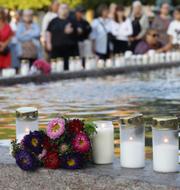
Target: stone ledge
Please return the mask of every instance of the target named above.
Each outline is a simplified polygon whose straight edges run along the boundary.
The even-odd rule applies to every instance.
[[[152,171],[152,161],[146,161],[146,167],[143,169],[126,169],[120,167],[119,159],[115,159],[113,165],[95,165],[86,169],[81,170],[77,171],[57,170],[53,170],[41,169],[34,173],[24,172],[19,169],[15,164],[14,160],[9,156],[9,150],[6,148],[0,147],[0,189],[5,190],[13,189],[14,190],[41,190],[39,189],[48,190],[100,190],[151,190],[180,190],[180,173],[162,174],[156,173]]]
[[[127,66],[115,68],[109,68],[92,70],[88,70],[71,72],[53,73],[47,76],[45,75],[40,75],[24,76],[20,76],[9,78],[1,78],[0,81],[0,86],[9,86],[17,84],[21,84],[34,83],[38,84],[43,83],[51,82],[55,81],[72,79],[83,78],[91,77],[91,78],[107,76],[113,76],[121,74],[126,74],[134,72],[146,72],[154,70],[162,69],[166,69],[174,67],[178,67],[180,66],[180,62],[174,62],[172,63],[150,64],[146,65],[137,65]]]

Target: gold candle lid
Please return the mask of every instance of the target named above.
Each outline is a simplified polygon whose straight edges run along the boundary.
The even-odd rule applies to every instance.
[[[120,122],[122,125],[126,125],[126,127],[136,127],[141,126],[144,122],[143,118],[143,114],[138,113],[140,114],[135,114],[128,116],[127,116],[120,118]]]
[[[36,120],[38,117],[38,112],[37,108],[33,107],[20,107],[22,108],[18,108],[16,111],[16,118],[23,120]]]
[[[165,116],[163,117],[159,117],[153,118],[153,127],[159,129],[164,130],[162,129],[167,130],[177,130],[178,128],[178,118],[176,117],[169,116],[165,117]]]

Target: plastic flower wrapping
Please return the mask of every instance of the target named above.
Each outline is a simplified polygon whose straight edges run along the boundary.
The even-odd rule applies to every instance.
[[[55,118],[49,122],[47,126],[45,131],[37,131],[31,132],[23,138],[19,144],[16,140],[12,142],[12,149],[11,154],[15,159],[17,164],[22,170],[29,171],[33,171],[41,167],[52,169],[57,169],[61,168],[74,170],[75,169],[80,169],[87,166],[90,163],[92,163],[92,155],[91,138],[96,131],[96,127],[94,123],[85,121],[78,119]]]

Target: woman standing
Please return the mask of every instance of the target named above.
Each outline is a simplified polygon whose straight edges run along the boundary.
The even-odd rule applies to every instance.
[[[11,56],[10,51],[9,44],[13,35],[13,33],[10,26],[9,25],[6,21],[6,14],[3,8],[0,8],[0,70],[2,70],[2,69],[10,67],[11,63]]]
[[[34,61],[38,58],[42,58],[42,51],[40,43],[40,29],[38,25],[34,22],[33,21],[33,12],[30,10],[25,10],[23,13],[22,20],[23,21],[18,24],[17,29],[16,35],[18,42],[17,47],[18,51],[18,55],[20,59],[27,59],[30,63],[30,67]]]
[[[149,21],[147,17],[144,13],[143,11],[143,7],[140,1],[134,1],[132,7],[132,12],[130,16],[133,28],[133,34],[129,39],[131,43],[131,50],[134,52],[136,46],[144,37],[149,27]]]
[[[116,9],[115,16],[115,21],[112,25],[112,32],[113,34],[116,38],[116,40],[114,40],[114,47],[113,47],[115,55],[117,53],[123,53],[129,49],[128,44],[128,39],[133,33],[132,25],[130,19],[125,17],[124,7],[120,5],[118,5]]]
[[[169,40],[168,36],[167,31],[170,23],[172,19],[170,16],[170,8],[169,4],[165,3],[163,3],[160,9],[160,14],[157,16],[155,18],[152,24],[152,28],[157,30],[159,34],[160,41],[165,45],[168,43],[168,38]]]
[[[92,26],[92,29],[91,38],[93,42],[93,51],[99,58],[100,59],[106,60],[110,55],[110,46],[108,37],[108,33],[109,33],[111,29],[110,25],[112,21],[108,18],[109,12],[109,10],[107,6],[102,4],[98,8],[98,18],[94,19],[91,26]]]

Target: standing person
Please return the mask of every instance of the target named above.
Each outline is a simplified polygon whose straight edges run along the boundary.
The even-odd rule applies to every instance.
[[[83,6],[78,6],[75,11],[75,20],[77,31],[77,39],[79,43],[79,51],[80,55],[82,58],[83,66],[85,66],[85,58],[91,53],[87,51],[89,50],[90,49],[89,46],[91,46],[91,45],[88,39],[89,37],[89,35],[91,31],[91,27],[89,23],[84,19],[84,16],[85,10]]]
[[[58,17],[59,4],[58,0],[53,0],[51,3],[50,8],[49,6],[49,10],[45,15],[42,21],[42,42],[45,47],[46,45],[46,34],[47,28],[49,24],[54,18]]]
[[[142,5],[140,1],[134,1],[132,7],[132,12],[130,16],[131,22],[132,22],[133,30],[133,34],[129,39],[131,43],[131,50],[134,52],[136,45],[140,42],[138,41],[142,40],[146,33],[148,28],[149,28],[149,23],[148,19],[145,14],[144,14]]]
[[[115,19],[115,14],[117,6],[117,4],[115,3],[111,3],[109,7],[109,13],[108,17],[113,20]]]
[[[13,36],[13,32],[10,26],[7,22],[6,20],[7,18],[6,19],[6,14],[3,8],[0,8],[0,70],[3,70],[1,69],[7,68],[11,66],[11,55],[9,46],[12,38]]]
[[[30,62],[30,66],[32,66],[32,64],[36,59],[41,58],[42,58],[42,51],[40,43],[40,29],[38,25],[33,20],[33,11],[31,10],[25,10],[24,12],[23,10],[22,22],[19,23],[17,27],[16,35],[18,42],[17,47],[18,55],[20,59],[20,60],[25,59],[26,59]]]
[[[126,18],[125,13],[124,7],[120,5],[118,5],[116,9],[115,16],[115,22],[113,22],[112,27],[112,31],[113,35],[117,38],[114,41],[114,48],[113,46],[114,51],[112,51],[116,54],[117,53],[123,53],[129,49],[128,44],[128,38],[133,34],[133,30],[131,22],[132,21],[128,18]]]
[[[170,23],[167,33],[169,36],[169,42],[166,46],[159,50],[159,52],[170,51],[168,50],[175,49],[180,49],[180,6],[178,6],[175,8],[174,15],[174,20]]]
[[[157,30],[159,34],[159,39],[164,45],[168,43],[168,39],[167,30],[172,19],[171,20],[170,12],[170,8],[169,4],[166,3],[162,4],[162,5],[160,9],[160,14],[156,16],[152,23],[152,26],[151,27]]]
[[[17,55],[18,55],[17,48],[17,43],[18,41],[16,37],[17,26],[20,21],[21,17],[20,12],[18,11],[14,11],[12,12],[11,13],[11,19],[10,24],[12,31],[13,29],[14,34],[13,38],[12,38],[10,46],[11,50],[11,66],[16,69],[16,73],[18,74],[19,73],[20,63],[19,59]]]
[[[71,56],[75,56],[79,55],[78,49],[77,32],[76,25],[73,20],[69,18],[69,6],[64,3],[60,5],[59,12],[59,16],[51,21],[47,29],[47,48],[50,53],[52,59],[53,58],[57,58],[62,57],[64,60],[64,69],[67,70],[69,69],[69,57]]]
[[[105,60],[109,58],[110,54],[110,45],[108,37],[108,34],[111,30],[111,26],[110,28],[111,22],[112,21],[108,18],[109,12],[108,7],[105,5],[103,4],[98,7],[98,18],[94,19],[91,26],[92,26],[92,29],[91,38],[93,42],[93,52],[101,59]]]

